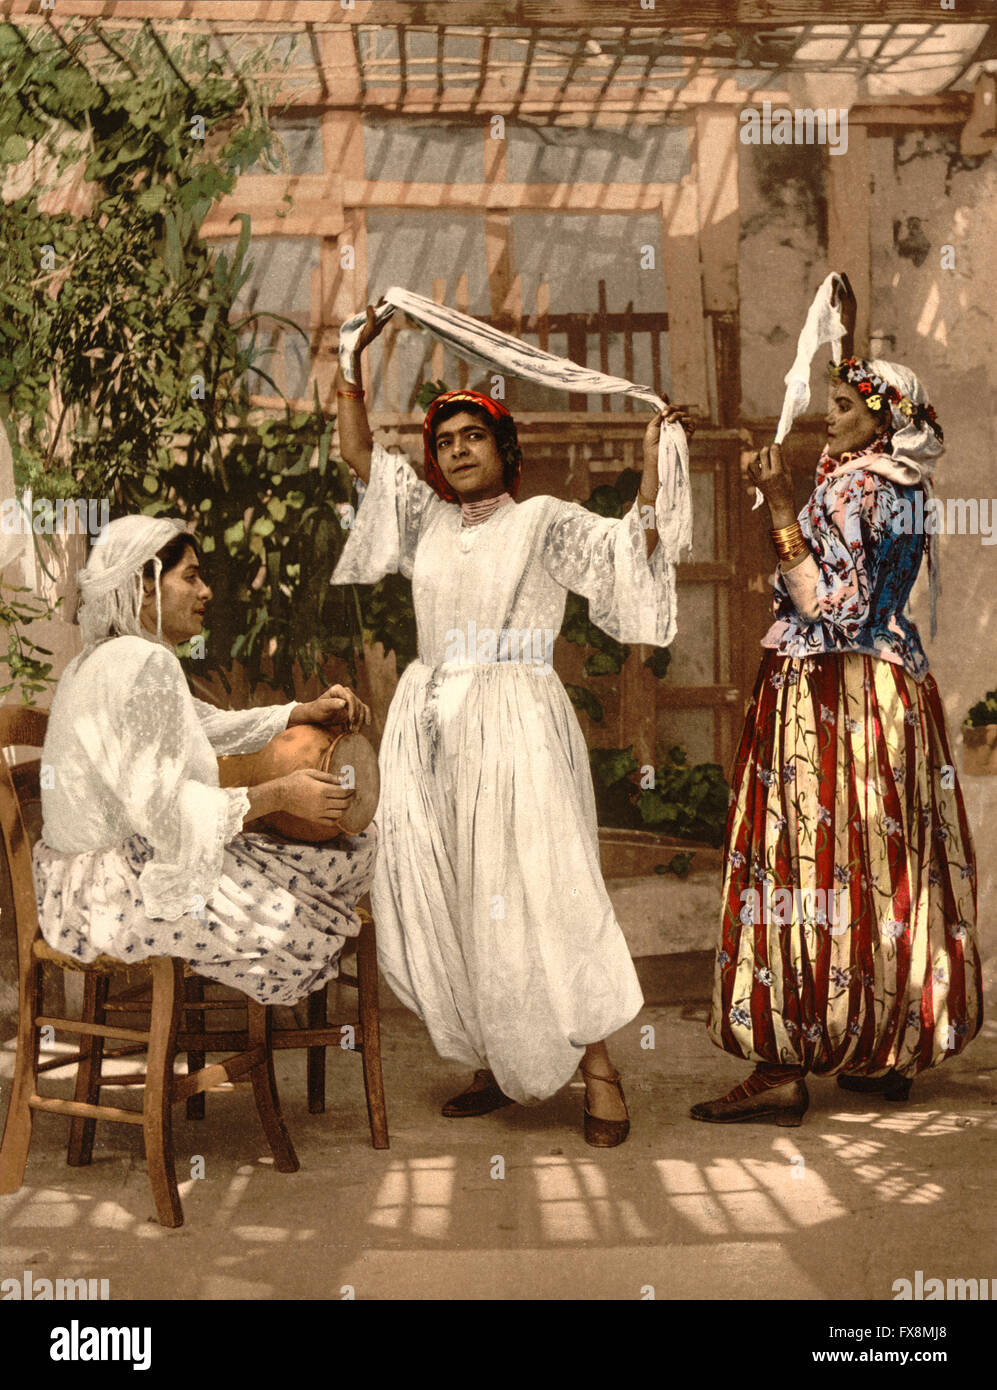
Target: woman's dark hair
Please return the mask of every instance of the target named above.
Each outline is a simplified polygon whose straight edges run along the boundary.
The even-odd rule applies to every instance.
[[[157,553],[157,557],[161,562],[162,567],[161,576],[165,576],[170,571],[182,563],[189,549],[200,563],[202,557],[193,536],[182,531],[165,544]],[[155,571],[154,560],[148,560],[143,569],[143,579],[155,580]]]
[[[480,420],[495,439],[497,449],[503,464],[503,483],[507,489],[512,486],[520,459],[520,454],[515,423],[511,417],[493,418],[484,407],[468,401],[454,400],[441,406],[434,418],[432,427],[434,448],[438,431],[443,422],[465,412]]]

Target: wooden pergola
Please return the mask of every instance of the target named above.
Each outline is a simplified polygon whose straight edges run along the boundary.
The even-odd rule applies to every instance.
[[[757,662],[756,637],[767,605],[766,590],[744,576],[764,567],[759,523],[747,510],[737,479],[740,409],[738,253],[741,230],[738,196],[739,114],[746,104],[790,102],[790,82],[836,76],[883,94],[862,94],[850,105],[848,152],[825,160],[829,265],[847,267],[859,297],[859,339],[867,335],[870,292],[870,139],[891,129],[962,126],[972,106],[967,75],[997,52],[992,31],[971,29],[994,19],[994,0],[957,0],[956,10],[890,0],[847,0],[823,18],[808,4],[780,0],[596,3],[591,0],[460,0],[402,3],[398,0],[212,0],[59,0],[57,21],[32,0],[0,0],[0,14],[31,23],[81,20],[119,29],[151,21],[210,33],[222,52],[240,36],[275,36],[292,48],[281,97],[292,116],[318,123],[323,172],[246,175],[203,224],[204,237],[229,238],[235,212],[250,212],[255,238],[301,237],[318,241],[318,265],[301,325],[310,336],[311,376],[331,409],[338,325],[384,286],[370,285],[367,222],[375,212],[410,219],[441,211],[482,220],[490,323],[546,346],[553,334],[566,334],[572,358],[605,367],[608,339],[650,334],[656,387],[666,343],[672,398],[691,407],[704,422],[693,447],[692,469],[712,481],[714,524],[706,556],[679,568],[680,585],[713,595],[706,679],[657,682],[633,659],[622,669],[614,718],[592,740],[634,743],[642,762],[652,755],[660,717],[666,710],[711,712],[716,760],[727,766]],[[527,304],[512,245],[513,219],[523,214],[652,216],[658,222],[667,314],[601,300],[595,314],[548,302],[543,285]],[[494,117],[522,126],[626,130],[671,124],[683,130],[689,146],[688,172],[670,180],[534,183],[511,178],[506,140],[493,138]],[[640,432],[635,417],[579,397],[564,411],[527,414],[520,435],[540,456],[558,447],[568,460],[567,473],[551,482],[580,496],[633,460]],[[469,129],[481,143],[481,181],[379,178],[365,160],[365,118]],[[397,323],[381,341],[389,405],[373,421],[414,445],[422,419],[393,376]],[[903,94],[902,71],[921,70],[920,95]],[[455,308],[467,308],[467,276],[458,279]],[[443,375],[441,348],[433,357],[433,376]],[[353,248],[348,269],[340,252]]]

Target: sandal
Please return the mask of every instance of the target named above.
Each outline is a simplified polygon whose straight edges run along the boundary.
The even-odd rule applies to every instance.
[[[593,1116],[588,1107],[587,1091],[583,1115],[583,1130],[585,1141],[589,1146],[610,1148],[620,1145],[627,1139],[630,1129],[629,1111],[627,1119],[615,1120]],[[600,1076],[589,1071],[581,1064],[580,1071],[587,1080],[603,1081],[616,1086],[621,1100],[626,1108],[626,1102],[619,1071],[612,1076]]]

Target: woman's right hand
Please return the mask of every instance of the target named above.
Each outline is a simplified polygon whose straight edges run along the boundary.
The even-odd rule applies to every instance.
[[[310,768],[297,770],[277,779],[280,810],[305,820],[332,825],[337,823],[348,808],[355,794],[355,789],[342,787],[338,776]]]
[[[853,342],[857,316],[857,302],[854,292],[846,274],[842,271],[836,273],[831,295],[831,303],[838,308],[845,331],[842,350],[844,356],[851,356],[851,351],[845,349],[845,344],[850,349]]]

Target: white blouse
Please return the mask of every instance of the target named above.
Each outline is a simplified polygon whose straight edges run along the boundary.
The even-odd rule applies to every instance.
[[[666,646],[676,632],[675,573],[659,543],[648,558],[644,532],[636,506],[621,519],[604,518],[575,503],[543,495],[501,509],[482,527],[462,528],[460,506],[442,500],[414,471],[407,458],[373,444],[370,478],[354,527],[333,576],[333,583],[374,583],[386,573],[399,571],[412,580],[421,660],[434,667],[447,661],[448,635],[471,621],[494,628],[561,630],[567,589],[588,598],[590,621],[618,641]]]
[[[128,636],[108,640],[72,660],[60,680],[53,701],[42,756],[43,841],[53,850],[70,855],[105,850],[139,834],[152,846],[153,856],[140,873],[140,885],[147,915],[172,921],[182,916],[198,894],[206,900],[219,885],[225,845],[238,834],[250,806],[246,788],[220,789],[216,757],[256,751],[285,728],[294,703],[243,711],[221,711],[191,697],[180,663],[172,650],[152,639]]]

